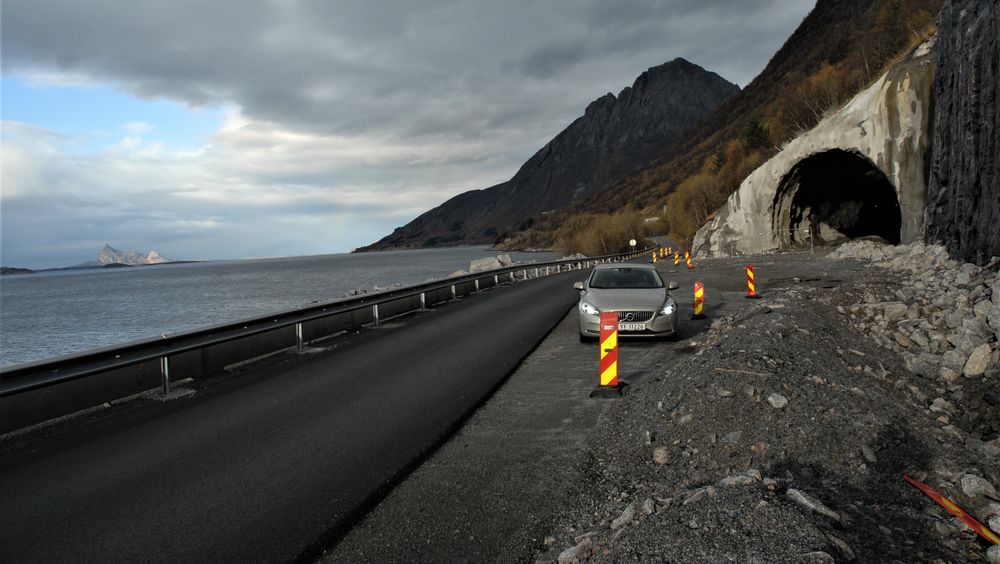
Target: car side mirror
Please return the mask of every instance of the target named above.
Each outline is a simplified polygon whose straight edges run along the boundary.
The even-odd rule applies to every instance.
[[[668,282],[668,290],[676,290],[680,287],[679,286],[677,282],[671,281],[672,282]]]
[[[582,282],[575,282],[573,287],[577,290],[583,291],[584,289],[584,283]]]

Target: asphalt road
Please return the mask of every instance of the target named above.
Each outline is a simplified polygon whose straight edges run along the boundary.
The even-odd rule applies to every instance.
[[[0,447],[0,562],[283,562],[314,557],[372,502],[439,443],[517,367],[577,301],[571,285],[581,274],[567,273],[474,295],[423,314],[406,317],[349,339],[329,352],[251,367],[244,375],[201,388],[193,397],[162,403],[146,401],[104,417],[72,421]]]

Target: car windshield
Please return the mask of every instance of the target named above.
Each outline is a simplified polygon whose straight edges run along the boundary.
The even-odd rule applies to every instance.
[[[663,283],[656,271],[650,269],[630,268],[595,269],[590,281],[590,287],[598,289],[640,289],[663,288]]]

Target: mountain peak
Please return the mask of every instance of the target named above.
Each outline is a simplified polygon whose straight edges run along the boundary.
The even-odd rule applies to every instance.
[[[631,87],[627,86],[617,95],[608,93],[592,101],[581,115],[525,162],[511,180],[485,190],[466,192],[425,213],[374,244],[358,250],[492,243],[502,238],[504,234],[549,211],[564,209],[575,201],[598,194],[608,186],[610,181],[634,170],[650,161],[679,139],[683,131],[740,89],[719,76],[681,58],[642,72]]]

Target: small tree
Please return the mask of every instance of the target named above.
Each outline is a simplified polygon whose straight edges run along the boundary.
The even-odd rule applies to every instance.
[[[767,148],[770,144],[770,131],[758,118],[752,118],[744,128],[742,136],[744,147],[747,153],[751,152],[754,150]]]

